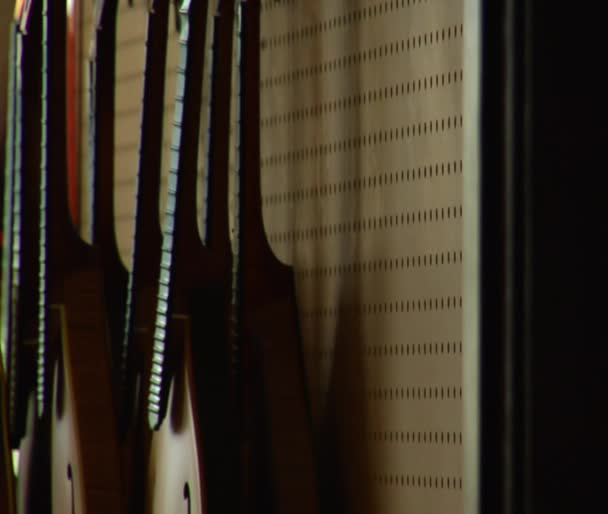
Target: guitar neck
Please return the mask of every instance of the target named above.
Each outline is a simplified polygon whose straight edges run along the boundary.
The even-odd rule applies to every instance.
[[[169,0],[156,0],[148,13],[148,22],[143,93],[139,167],[137,177],[137,195],[133,249],[126,304],[120,385],[122,390],[123,414],[123,427],[128,427],[132,415],[130,411],[135,393],[135,379],[134,362],[141,361],[140,350],[145,360],[152,348],[136,348],[135,339],[135,326],[151,324],[149,319],[140,319],[142,311],[146,310],[148,297],[155,294],[158,277],[162,236],[160,225],[159,200],[161,175],[163,125],[169,6]]]
[[[263,220],[261,197],[260,138],[260,91],[259,87],[260,77],[260,4],[258,0],[240,1],[241,17],[239,44],[240,68],[241,79],[239,81],[240,92],[238,134],[239,147],[238,166],[238,215],[239,253],[245,254],[252,269],[256,268],[255,261],[263,262],[273,255],[267,242]]]
[[[165,416],[167,396],[167,371],[164,367],[166,356],[168,336],[168,323],[172,314],[175,272],[180,266],[175,262],[177,242],[184,248],[195,247],[200,244],[196,218],[196,191],[198,144],[200,124],[200,107],[202,92],[203,61],[200,51],[204,47],[207,9],[207,1],[185,0],[180,7],[180,37],[176,92],[168,187],[168,197],[165,215],[155,327],[153,357],[148,398],[149,425],[157,429]]]
[[[204,242],[210,248],[229,248],[228,179],[230,136],[230,116],[233,38],[234,32],[234,0],[220,0],[218,7],[213,19],[213,35],[211,55],[211,64],[209,116],[207,139],[208,143],[207,162],[207,178],[205,190],[205,203]]]
[[[137,197],[135,219],[135,233],[133,243],[133,253],[132,268],[135,278],[140,277],[148,283],[157,279],[157,260],[149,257],[151,251],[153,256],[159,253],[161,239],[159,202],[161,174],[163,125],[168,24],[169,0],[155,0],[148,16],[148,22],[143,93],[140,149],[139,156],[139,166],[137,178]]]
[[[14,317],[13,312],[15,308],[13,282],[15,256],[13,251],[14,241],[13,226],[14,214],[15,192],[16,169],[20,167],[16,136],[19,131],[17,107],[18,97],[17,85],[18,63],[18,22],[14,21],[11,25],[10,38],[9,70],[6,139],[6,149],[4,183],[5,192],[4,205],[4,212],[2,268],[2,305],[1,344],[2,364],[7,373],[8,397],[8,403],[6,407],[9,431],[12,439],[15,431],[16,402],[15,389],[11,384],[15,377],[17,350],[13,339]]]
[[[90,198],[92,199],[91,220],[91,239],[99,251],[104,277],[104,299],[110,337],[110,347],[114,381],[118,388],[122,368],[124,323],[128,275],[119,253],[116,241],[114,217],[114,144],[115,68],[117,8],[117,0],[104,0],[96,3],[96,20],[89,62],[90,81],[89,138],[89,165],[91,180]],[[122,398],[116,388],[116,404],[119,405]]]
[[[69,211],[67,190],[66,107],[66,3],[52,0],[43,0],[42,68],[41,165],[41,209],[40,213],[43,232],[47,235],[44,253],[62,253],[53,249],[61,247],[76,236]]]
[[[8,369],[10,358],[9,354],[10,326],[8,322],[10,318],[11,270],[12,258],[12,236],[14,181],[15,154],[16,82],[15,78],[17,58],[17,23],[13,22],[10,27],[9,52],[8,99],[7,105],[5,159],[4,181],[3,230],[2,275],[2,318],[3,322],[0,328],[1,340],[2,361],[4,368]]]
[[[62,303],[61,288],[55,285],[63,280],[62,270],[74,265],[83,256],[81,242],[72,223],[68,205],[67,184],[66,135],[66,3],[53,0],[42,0],[42,53],[41,134],[39,236],[39,261],[38,358],[36,408],[38,416],[46,416],[50,394],[47,379],[47,362],[49,358],[48,337],[48,308],[51,303]]]
[[[114,119],[115,97],[115,71],[117,0],[103,0],[96,3],[96,22],[89,60],[90,81],[89,132],[89,165],[91,172],[90,196],[92,200],[91,219],[91,234],[93,243],[98,245],[107,257],[120,260],[116,244],[114,216]]]
[[[28,342],[36,338],[35,314],[38,305],[37,282],[38,250],[38,226],[37,222],[40,152],[40,4],[35,3],[22,13],[16,38],[15,73],[16,81],[14,108],[15,112],[14,132],[12,218],[10,237],[10,270],[4,319],[10,328],[8,339],[10,360],[7,372],[9,390],[8,398],[11,444],[15,447],[25,432],[27,395],[33,386],[35,359]]]

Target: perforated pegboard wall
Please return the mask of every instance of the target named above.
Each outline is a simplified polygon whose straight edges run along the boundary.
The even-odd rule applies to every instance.
[[[262,151],[264,216],[269,239],[278,257],[295,265],[305,354],[327,499],[336,502],[337,510],[352,513],[462,513],[461,336],[462,104],[462,0],[340,0],[327,2],[305,0],[263,1],[262,30]]]
[[[462,0],[262,0],[262,188],[267,235],[278,257],[295,266],[302,335],[325,501],[332,512],[442,514],[463,512],[462,487],[461,269],[462,265]],[[116,163],[116,215],[119,245],[125,261],[129,262],[136,181],[147,2],[136,0],[132,9],[120,2],[118,33]],[[168,58],[164,147],[170,144],[178,34],[172,29]],[[84,1],[83,34],[87,43],[90,32],[90,3]],[[86,164],[86,147],[81,162]]]

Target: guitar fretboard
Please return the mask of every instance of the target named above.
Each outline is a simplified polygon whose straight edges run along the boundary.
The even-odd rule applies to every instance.
[[[42,416],[45,411],[47,385],[45,376],[46,364],[47,320],[47,247],[48,230],[47,219],[47,168],[49,163],[48,146],[48,131],[47,122],[49,114],[49,29],[50,22],[49,17],[49,0],[43,0],[42,44],[42,69],[41,98],[42,102],[41,123],[41,160],[40,165],[41,171],[40,194],[39,261],[39,293],[38,330],[38,352],[37,375],[36,402],[38,415]]]
[[[184,2],[180,9],[180,37],[174,112],[173,133],[170,151],[170,163],[168,183],[167,201],[165,211],[157,301],[152,362],[148,400],[149,424],[153,427],[158,427],[164,415],[165,375],[165,363],[167,347],[169,318],[171,314],[172,288],[172,280],[174,272],[175,242],[177,223],[177,209],[178,201],[180,182],[183,178],[181,174],[196,171],[184,169],[183,155],[184,143],[187,135],[184,129],[184,120],[187,113],[184,101],[187,86],[188,74],[190,23],[190,2]]]
[[[15,219],[15,211],[21,210],[17,207],[14,191],[20,181],[20,154],[18,138],[20,116],[19,99],[20,89],[19,70],[20,66],[18,45],[19,38],[18,34],[17,23],[13,23],[11,28],[9,64],[9,81],[8,86],[9,96],[7,119],[4,212],[3,243],[4,249],[2,257],[2,300],[1,351],[3,368],[7,371],[8,383],[8,414],[10,422],[14,419],[15,405],[15,370],[16,350],[14,346],[15,316],[15,306],[18,300],[14,294],[18,294],[19,266],[19,240],[15,241],[14,233]]]
[[[72,230],[67,197],[66,149],[63,144],[65,131],[65,52],[56,50],[65,46],[66,5],[52,0],[44,0],[42,6],[42,22],[41,111],[40,184],[38,292],[39,296],[38,323],[38,353],[36,399],[37,414],[42,417],[47,407],[48,397],[46,380],[48,344],[48,293],[49,267],[52,263],[53,251],[51,247],[60,249],[67,241],[66,235]]]

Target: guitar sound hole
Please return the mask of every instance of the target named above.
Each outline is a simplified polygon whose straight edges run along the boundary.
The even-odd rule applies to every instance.
[[[191,510],[190,491],[189,485],[186,481],[186,483],[184,483],[183,494],[185,500],[187,504],[187,514],[191,514]]]
[[[70,483],[71,495],[71,514],[75,514],[74,499],[74,488],[73,477],[71,465],[72,464],[68,464],[67,469],[67,478]]]

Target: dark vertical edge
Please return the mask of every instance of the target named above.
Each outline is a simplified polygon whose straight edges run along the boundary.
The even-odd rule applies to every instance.
[[[103,253],[118,253],[116,245],[114,217],[114,198],[113,194],[114,178],[114,130],[116,46],[117,0],[103,0],[94,7],[100,10],[97,15],[97,22],[93,29],[92,53],[89,57],[89,80],[90,84],[89,99],[90,103],[89,114],[89,156],[90,162],[92,207],[91,212],[91,233],[93,243],[99,245]]]
[[[540,2],[507,1],[482,3],[480,166],[480,287],[479,478],[481,513],[531,513],[588,511],[603,501],[605,463],[608,457],[608,412],[605,408],[608,370],[608,351],[603,310],[607,276],[601,258],[608,210],[603,183],[606,139],[606,85],[597,79],[604,58],[603,17],[597,9],[559,9]]]
[[[203,242],[207,248],[205,253],[215,263],[213,275],[202,291],[197,291],[190,301],[190,312],[196,315],[192,327],[193,354],[195,365],[201,374],[196,377],[197,401],[205,415],[199,420],[201,429],[207,499],[207,509],[210,514],[239,512],[240,488],[235,376],[233,364],[234,356],[230,338],[230,293],[231,249],[230,245],[228,188],[230,145],[230,120],[232,93],[231,83],[233,72],[234,0],[213,0],[209,6],[212,44],[209,53],[208,77],[210,93],[205,106],[208,117],[206,168],[206,182],[202,185],[206,198],[203,205],[204,213]]]
[[[605,502],[606,463],[608,459],[608,411],[605,404],[608,391],[608,351],[605,316],[608,275],[603,256],[607,232],[608,206],[605,183],[608,101],[606,81],[602,72],[606,54],[606,25],[603,5],[596,4],[565,9],[542,2],[525,2],[527,24],[526,139],[528,146],[525,164],[528,219],[527,268],[531,280],[527,283],[527,330],[530,348],[529,368],[529,468],[531,492],[528,512],[592,512]]]
[[[527,379],[528,343],[526,336],[526,246],[528,215],[526,201],[524,161],[526,149],[525,115],[526,45],[523,4],[518,0],[504,0],[496,2],[477,1],[477,20],[471,19],[471,23],[479,23],[479,49],[467,48],[469,52],[478,51],[479,65],[477,72],[479,119],[470,121],[478,126],[468,128],[473,133],[477,129],[479,167],[466,172],[477,174],[477,213],[466,220],[476,224],[478,238],[474,246],[465,248],[469,256],[465,265],[465,275],[477,277],[475,313],[465,319],[465,334],[469,329],[466,323],[476,323],[479,328],[476,360],[479,367],[476,391],[467,390],[467,395],[475,394],[478,401],[477,439],[467,438],[468,444],[479,445],[475,449],[464,447],[477,458],[475,481],[468,500],[477,505],[480,513],[514,514],[525,511],[527,500],[528,464],[526,459],[527,423],[525,412],[529,390]],[[474,361],[467,362],[465,356],[465,366],[474,366]]]
[[[233,39],[234,27],[234,1],[221,1],[213,18],[213,40],[209,122],[208,137],[206,204],[207,213],[205,231],[205,241],[212,249],[217,247],[229,249],[228,186],[228,179],[230,132],[230,117]]]
[[[259,242],[263,241],[265,250],[269,249],[264,228],[261,198],[260,121],[260,54],[259,50],[260,40],[260,0],[241,0],[240,45],[240,92],[238,177],[239,183],[239,235],[241,239],[240,252],[254,252],[259,246]],[[259,256],[249,254],[248,259],[254,259]]]

